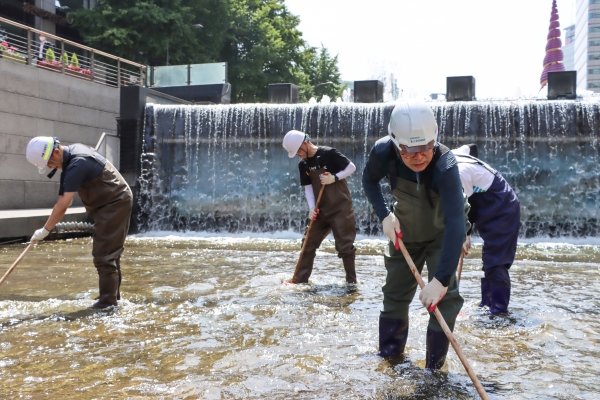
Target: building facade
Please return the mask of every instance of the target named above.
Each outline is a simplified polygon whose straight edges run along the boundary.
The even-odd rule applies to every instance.
[[[600,93],[600,0],[577,0],[576,4],[574,62],[574,68],[577,72],[577,91],[589,90]]]
[[[575,70],[575,45],[574,41],[575,31],[575,25],[571,25],[564,29],[564,37],[562,49],[564,56],[563,62],[566,71],[571,71]]]

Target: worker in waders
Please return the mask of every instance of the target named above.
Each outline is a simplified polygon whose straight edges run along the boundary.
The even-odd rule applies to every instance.
[[[452,150],[457,159],[460,176],[464,192],[468,197],[471,208],[468,215],[469,220],[483,240],[482,256],[484,276],[481,280],[482,300],[479,307],[489,306],[489,313],[493,315],[507,313],[510,299],[511,286],[509,270],[514,260],[516,251],[520,225],[520,203],[514,191],[500,173],[482,161],[477,158],[477,148],[475,144],[471,144]],[[464,246],[464,253],[468,254],[470,247],[470,231]]]
[[[50,216],[44,226],[33,234],[31,241],[43,240],[61,219],[72,202],[74,195],[78,193],[88,213],[94,220],[95,235],[93,241],[93,261],[99,275],[99,297],[92,307],[99,309],[117,305],[117,300],[121,298],[119,290],[121,281],[120,259],[129,226],[132,204],[132,193],[126,181],[110,162],[92,148],[81,144],[62,146],[56,137],[35,137],[29,143],[26,150],[26,157],[29,162],[38,167],[40,173],[44,173],[47,167],[53,170],[47,175],[51,179],[57,169],[61,169],[59,196]]]
[[[300,265],[298,265],[291,283],[307,283],[312,271],[316,251],[327,235],[332,231],[335,241],[335,247],[342,261],[346,274],[347,283],[356,283],[354,240],[356,236],[355,220],[351,194],[345,179],[355,171],[356,167],[349,159],[336,149],[324,146],[316,146],[310,142],[310,138],[303,132],[293,130],[284,135],[283,146],[289,157],[299,156],[301,160],[299,164],[300,180],[301,184],[304,188],[309,209],[308,218],[313,220],[311,231],[306,243]],[[315,209],[315,194],[319,193],[322,185],[326,185],[319,204],[319,209]]]
[[[385,357],[400,355],[404,352],[409,326],[409,306],[416,292],[418,284],[402,252],[396,249],[395,243],[401,232],[403,241],[419,273],[427,263],[428,283],[421,291],[419,298],[426,308],[437,306],[450,329],[454,329],[456,318],[463,304],[455,274],[467,230],[466,211],[468,204],[463,193],[455,157],[447,147],[437,142],[438,130],[434,116],[428,104],[417,101],[402,101],[393,108],[388,127],[389,136],[378,140],[372,148],[362,176],[363,189],[383,225],[383,231],[389,239],[384,255],[384,262],[387,272],[386,281],[383,287],[383,306],[379,320],[379,355]],[[443,366],[449,346],[449,342],[434,314],[430,311],[426,339],[426,368],[439,369]],[[387,208],[379,181],[388,177],[395,201],[392,211]]]

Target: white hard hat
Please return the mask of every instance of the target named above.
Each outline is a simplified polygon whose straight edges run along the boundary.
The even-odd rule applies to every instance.
[[[438,128],[432,110],[426,103],[416,100],[404,100],[397,104],[392,111],[388,128],[388,133],[391,139],[398,148],[401,144],[407,147],[421,146],[426,145],[433,140],[437,140],[438,134]]]
[[[470,148],[468,145],[464,145],[460,147],[452,150],[451,151],[456,155],[470,155]]]
[[[290,130],[285,136],[283,140],[283,147],[288,153],[289,158],[293,158],[297,153],[300,147],[307,137],[305,133],[295,130]]]
[[[26,159],[32,164],[38,167],[40,173],[44,173],[46,169],[48,161],[49,160],[54,149],[54,138],[52,137],[39,136],[31,139],[27,146],[26,151]]]

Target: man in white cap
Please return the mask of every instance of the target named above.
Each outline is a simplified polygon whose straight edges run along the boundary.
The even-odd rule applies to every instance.
[[[47,175],[51,179],[57,169],[61,169],[59,196],[50,216],[44,226],[33,234],[31,242],[43,240],[61,219],[72,202],[74,195],[78,193],[88,213],[94,220],[95,235],[93,241],[93,261],[99,275],[99,298],[92,308],[104,308],[117,305],[117,301],[120,297],[119,289],[121,281],[120,259],[129,226],[132,204],[132,193],[127,183],[110,162],[92,148],[81,144],[62,146],[56,137],[35,137],[29,143],[26,150],[26,158],[32,164],[38,167],[40,173],[44,173],[48,167],[53,170]]]
[[[520,203],[514,191],[501,174],[486,163],[477,158],[478,154],[476,144],[468,144],[452,151],[457,159],[460,176],[464,191],[468,197],[471,207],[468,217],[480,236],[483,240],[482,257],[484,276],[481,280],[482,300],[479,307],[488,306],[490,315],[507,314],[511,291],[511,282],[509,272],[515,257],[520,225]],[[470,234],[464,245],[464,253],[468,254],[470,247]]]
[[[304,188],[309,209],[308,218],[313,220],[311,231],[306,243],[301,262],[297,268],[291,283],[307,283],[312,271],[316,251],[329,232],[333,233],[338,257],[342,259],[346,274],[347,283],[356,283],[354,240],[356,236],[356,227],[351,195],[345,179],[356,170],[355,165],[345,156],[335,148],[323,146],[316,146],[310,142],[310,138],[305,133],[295,130],[291,130],[284,136],[283,145],[289,157],[299,156],[301,160],[299,164],[300,180],[301,184]],[[326,185],[319,204],[319,209],[316,209],[315,193],[319,193],[322,185]]]
[[[387,271],[386,282],[382,289],[384,296],[379,321],[379,354],[383,357],[403,355],[408,336],[409,324],[409,308],[417,289],[417,283],[397,242],[401,236],[405,245],[420,274],[426,262],[429,282],[421,291],[419,298],[424,306],[430,310],[426,341],[426,369],[442,369],[448,351],[449,341],[432,311],[439,309],[450,329],[454,329],[456,318],[464,302],[459,292],[455,273],[466,236],[467,222],[465,214],[466,200],[463,193],[456,160],[452,152],[438,141],[438,128],[432,110],[426,103],[418,101],[401,101],[393,108],[388,128],[388,136],[377,141],[371,151],[362,176],[363,188],[378,217],[382,221],[383,231],[389,239],[384,256],[384,263]],[[395,202],[391,211],[387,207],[380,184],[383,178],[388,178],[392,189]]]

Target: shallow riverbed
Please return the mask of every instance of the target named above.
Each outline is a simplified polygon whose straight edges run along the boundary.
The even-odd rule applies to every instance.
[[[271,239],[255,237],[129,237],[123,257],[122,301],[117,309],[95,311],[88,309],[97,293],[97,277],[91,261],[91,239],[45,242],[31,250],[0,289],[0,391],[4,398],[106,398],[249,399],[253,398],[378,399],[477,399],[476,391],[453,349],[441,374],[424,371],[425,334],[428,315],[416,299],[411,306],[411,325],[405,361],[391,363],[376,356],[378,343],[378,317],[382,299],[381,286],[385,278],[382,240],[358,240],[357,272],[360,284],[347,287],[341,262],[334,254],[333,243],[327,240],[318,254],[310,285],[281,284],[292,276],[300,248],[298,239]],[[465,354],[492,399],[600,399],[600,249],[597,245],[541,243],[519,244],[518,259],[511,270],[513,289],[509,317],[491,317],[479,308],[480,245],[466,258],[460,286],[465,302],[454,332]],[[26,245],[0,246],[1,275],[7,270]]]

